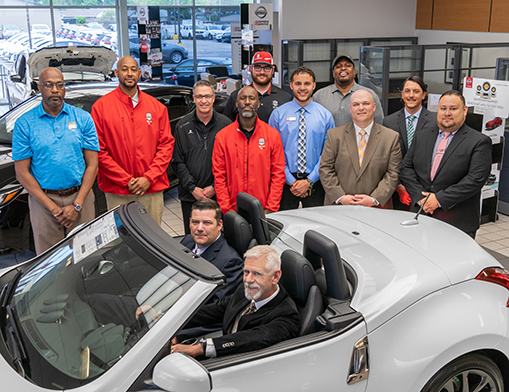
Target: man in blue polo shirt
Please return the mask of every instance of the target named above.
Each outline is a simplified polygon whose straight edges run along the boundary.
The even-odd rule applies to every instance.
[[[99,144],[94,123],[89,113],[64,103],[65,85],[62,73],[54,68],[46,68],[39,76],[38,88],[42,96],[42,104],[19,117],[14,126],[12,150],[17,178],[29,194],[29,204],[31,224],[33,230],[36,253],[40,254],[62,239],[77,225],[90,221],[95,218],[94,197],[91,189],[97,173]]]
[[[286,165],[285,169],[286,181],[283,191],[280,210],[296,209],[301,201],[303,207],[320,206],[324,203],[324,191],[320,181],[319,174],[320,159],[327,135],[327,131],[335,126],[332,114],[322,106],[312,100],[312,94],[316,86],[314,72],[308,67],[300,66],[292,73],[290,86],[293,92],[294,99],[274,110],[269,118],[269,124],[280,132],[284,148]]]

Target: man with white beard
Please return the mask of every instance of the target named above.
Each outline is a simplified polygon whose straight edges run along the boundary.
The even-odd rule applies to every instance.
[[[283,287],[278,285],[281,275],[281,262],[279,254],[267,244],[251,248],[244,254],[245,260],[243,271],[243,285],[239,286],[235,293],[215,303],[203,306],[187,324],[186,328],[208,325],[223,322],[223,336],[205,339],[201,339],[199,344],[191,345],[178,344],[178,338],[173,338],[171,352],[182,352],[194,357],[202,356],[213,357],[241,353],[261,349],[291,338],[296,337],[300,326],[300,318],[295,304]]]

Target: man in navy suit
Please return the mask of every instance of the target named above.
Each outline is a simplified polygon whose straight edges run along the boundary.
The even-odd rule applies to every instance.
[[[228,245],[221,231],[223,225],[221,209],[217,201],[210,199],[203,199],[194,203],[191,209],[190,224],[190,230],[191,234],[185,236],[181,243],[195,253],[210,262],[220,270],[227,277],[227,283],[225,287],[214,294],[211,301],[216,302],[220,299],[233,293],[242,282],[242,271],[243,263],[242,259],[239,255],[232,247]]]
[[[490,138],[464,124],[468,108],[465,104],[465,98],[457,91],[451,90],[444,93],[440,98],[437,119],[437,125],[428,132],[421,132],[416,134],[410,148],[403,161],[400,174],[401,179],[412,200],[413,210],[424,204],[423,211],[462,230],[474,238],[480,223],[480,213],[481,191],[490,173],[492,161],[492,143]]]
[[[234,294],[224,298],[216,303],[204,305],[195,315],[185,327],[193,327],[207,325],[222,322],[223,330],[223,336],[199,340],[201,344],[191,345],[178,344],[176,337],[172,341],[171,353],[182,352],[194,357],[200,356],[213,357],[258,350],[297,336],[300,325],[300,317],[295,304],[283,287],[278,285],[281,274],[281,262],[279,254],[268,245],[255,246],[246,252],[243,277],[244,285],[239,287]]]
[[[414,136],[418,132],[426,131],[431,128],[436,126],[436,114],[427,110],[423,105],[427,95],[427,86],[420,76],[409,76],[404,82],[401,92],[401,98],[404,104],[404,108],[384,118],[383,125],[399,133],[399,141],[403,160],[411,144]],[[409,211],[411,200],[404,186],[401,183],[396,189],[393,199],[393,203],[394,209]]]

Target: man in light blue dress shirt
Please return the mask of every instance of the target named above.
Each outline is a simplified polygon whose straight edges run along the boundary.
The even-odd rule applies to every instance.
[[[293,92],[294,99],[274,110],[269,119],[269,124],[280,132],[285,154],[285,169],[286,183],[283,190],[280,210],[297,209],[301,201],[303,207],[323,205],[325,194],[319,176],[320,158],[327,135],[327,131],[335,126],[332,114],[321,105],[312,100],[312,95],[316,86],[314,73],[309,67],[301,66],[292,73],[290,86]]]

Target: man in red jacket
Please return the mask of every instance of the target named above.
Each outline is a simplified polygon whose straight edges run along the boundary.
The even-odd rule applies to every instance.
[[[137,84],[141,74],[137,62],[129,55],[119,60],[115,73],[119,81],[119,87],[96,102],[92,109],[92,116],[95,122],[100,144],[98,180],[99,188],[105,192],[108,209],[132,201],[138,201],[142,203],[151,217],[160,225],[164,206],[163,191],[170,186],[166,171],[172,156],[174,143],[166,107],[154,98],[140,90]]]
[[[259,199],[266,213],[278,211],[285,181],[285,160],[283,146],[279,132],[258,118],[256,113],[260,104],[257,91],[252,87],[248,86],[240,90],[236,103],[239,113],[237,120],[220,131],[216,137],[212,159],[213,166],[214,182],[217,198],[223,213],[236,209],[236,197],[239,192],[245,192]]]

